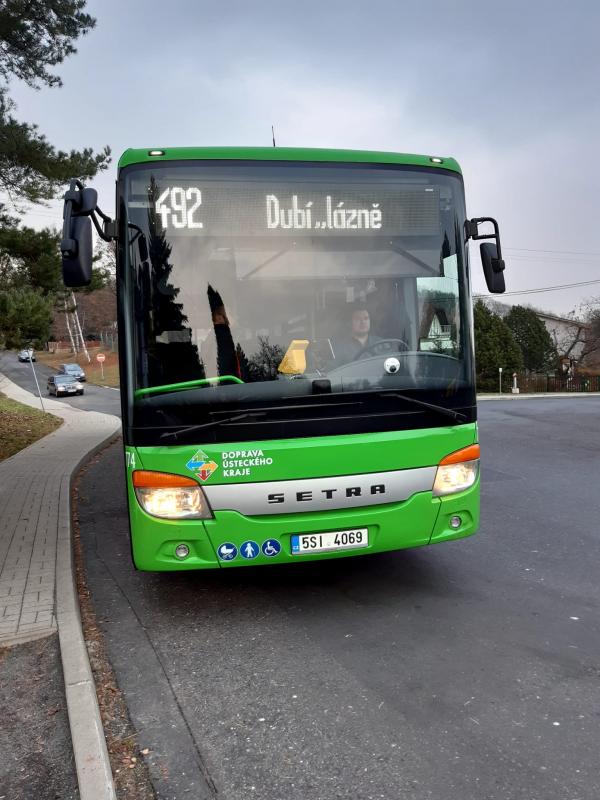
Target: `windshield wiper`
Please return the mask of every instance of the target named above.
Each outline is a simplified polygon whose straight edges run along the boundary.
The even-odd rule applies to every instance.
[[[327,408],[328,405],[335,406],[356,406],[363,405],[363,401],[359,400],[345,400],[344,402],[324,404],[313,403],[293,405],[271,406],[245,411],[231,416],[213,420],[205,423],[180,428],[175,431],[166,432],[161,435],[159,439],[177,438],[178,435],[216,427],[252,417],[266,417],[269,412],[278,411],[292,411],[300,409],[313,408]],[[312,421],[315,419],[324,420],[338,418],[336,417],[317,417],[309,419],[301,419],[297,421]],[[275,421],[282,422],[289,422],[290,420],[284,419]]]
[[[450,417],[458,421],[466,421],[467,417],[463,414],[447,408],[410,397],[392,390],[387,391],[378,391],[377,395],[381,397],[395,397],[418,406],[438,413],[442,415]]]
[[[247,412],[220,419],[179,429],[175,431],[167,432],[163,433],[159,438],[162,440],[172,438],[177,438],[178,435],[185,434],[196,431],[208,429],[233,422],[250,417],[265,416],[265,412]]]

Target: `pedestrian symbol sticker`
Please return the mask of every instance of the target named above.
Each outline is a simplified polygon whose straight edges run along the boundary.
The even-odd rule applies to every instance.
[[[240,547],[240,555],[245,559],[250,560],[256,558],[259,554],[260,550],[259,545],[254,541],[250,540],[243,543]]]
[[[234,559],[237,555],[237,549],[235,545],[231,543],[227,542],[220,545],[217,551],[220,559],[224,561],[230,561]]]
[[[263,542],[262,547],[262,551],[265,556],[269,557],[273,557],[279,554],[281,550],[281,545],[279,541],[270,539]]]

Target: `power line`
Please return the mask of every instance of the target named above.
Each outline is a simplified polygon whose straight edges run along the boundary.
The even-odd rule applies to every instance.
[[[600,256],[600,252],[588,251],[578,251],[556,250],[549,250],[529,248],[509,247],[504,247],[503,250],[513,250],[527,252],[546,253],[566,255],[577,255]]]
[[[546,292],[549,291],[555,291],[595,284],[600,284],[600,279],[596,280],[575,283],[531,289],[520,291],[505,292],[503,296],[516,295],[533,294]],[[492,294],[475,294],[474,298],[490,297]]]

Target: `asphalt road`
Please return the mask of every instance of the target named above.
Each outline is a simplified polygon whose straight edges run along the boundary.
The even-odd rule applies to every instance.
[[[56,398],[53,394],[50,399],[57,399],[83,409],[96,411],[115,415],[121,417],[120,392],[114,388],[97,386],[86,382],[84,386],[84,395]],[[26,362],[18,362],[17,352],[5,351],[0,351],[0,372],[17,384],[37,396],[37,390],[31,363]],[[55,370],[39,362],[34,362],[34,366],[42,396],[42,400],[49,396],[46,389],[46,380],[49,375],[56,374]]]
[[[142,749],[149,746],[152,777],[160,797],[283,800],[385,799],[436,800],[597,800],[600,795],[600,601],[599,560],[600,397],[485,402],[480,405],[480,436],[483,454],[482,527],[476,538],[415,550],[315,564],[168,575],[135,573],[129,559],[121,448],[117,444],[97,457],[81,480],[78,508],[90,590]]]

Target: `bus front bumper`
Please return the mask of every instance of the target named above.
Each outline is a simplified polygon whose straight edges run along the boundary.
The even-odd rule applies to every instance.
[[[234,511],[216,511],[213,519],[201,521],[193,520],[178,521],[158,519],[147,514],[140,508],[134,496],[130,498],[131,527],[138,532],[131,545],[135,567],[143,571],[173,571],[281,564],[349,557],[416,547],[469,536],[477,531],[479,524],[479,479],[469,490],[441,498],[432,496],[432,492],[421,492],[400,503],[324,512],[248,517]],[[314,534],[353,530],[365,528],[368,532],[368,546],[362,548],[298,554],[292,554],[292,536],[296,534]],[[186,557],[178,557],[175,552],[179,545],[185,545],[189,552]]]

